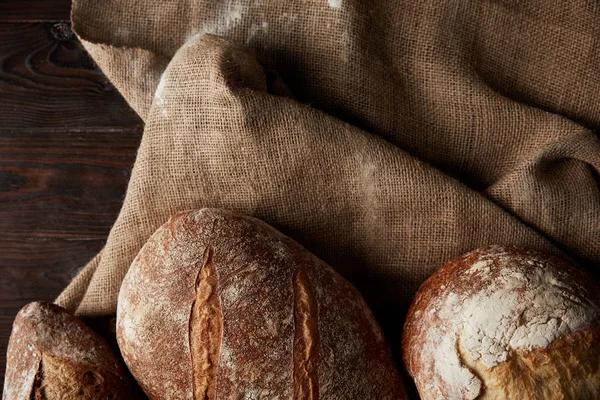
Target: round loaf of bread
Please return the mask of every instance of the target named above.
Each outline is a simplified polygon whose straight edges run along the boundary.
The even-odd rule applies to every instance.
[[[58,306],[42,302],[34,302],[23,307],[16,316],[8,345],[6,378],[4,383],[3,400],[12,400],[37,399],[44,400],[81,399],[96,400],[128,400],[136,398],[134,386],[122,363],[113,352],[109,344],[77,318]]]
[[[409,311],[404,330],[403,343],[404,361],[409,372],[414,379],[422,399],[596,399],[600,398],[600,362],[599,289],[592,279],[563,260],[531,251],[493,246],[471,252],[443,266],[422,285]]]
[[[379,326],[358,291],[328,266],[295,242],[259,220],[215,208],[176,214],[150,238],[132,264],[123,282],[118,301],[117,322],[117,338],[123,356],[133,375],[151,399],[353,399],[406,399],[401,380]]]

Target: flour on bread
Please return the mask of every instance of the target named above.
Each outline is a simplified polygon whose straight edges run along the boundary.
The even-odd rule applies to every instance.
[[[585,291],[571,278],[569,274],[550,262],[507,253],[499,246],[490,251],[480,254],[470,268],[460,271],[445,285],[423,314],[424,324],[437,327],[427,331],[422,348],[422,360],[435,378],[430,381],[430,390],[444,390],[450,398],[473,399],[480,394],[482,383],[461,361],[461,353],[474,361],[479,361],[489,369],[509,359],[515,350],[529,351],[538,348],[547,348],[558,338],[565,334],[583,329],[591,325],[598,317],[598,306],[584,295]]]

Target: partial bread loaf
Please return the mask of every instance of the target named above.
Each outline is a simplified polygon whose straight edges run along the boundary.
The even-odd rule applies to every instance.
[[[139,253],[124,279],[119,297],[117,316],[117,339],[124,358],[134,376],[151,399],[322,399],[405,399],[404,389],[379,326],[356,289],[325,264],[295,242],[259,220],[222,210],[204,209],[174,216],[152,236]]]
[[[530,251],[493,246],[474,251],[451,262],[441,268],[422,285],[410,309],[405,326],[403,341],[404,360],[409,372],[414,379],[422,399],[579,399],[600,399],[600,290],[592,279],[562,260]]]
[[[122,363],[115,355],[107,342],[78,319],[60,307],[49,303],[33,302],[22,308],[15,319],[8,347],[7,360],[7,368],[3,396],[3,400],[59,400],[68,399],[107,400],[129,400],[135,398],[134,387]]]

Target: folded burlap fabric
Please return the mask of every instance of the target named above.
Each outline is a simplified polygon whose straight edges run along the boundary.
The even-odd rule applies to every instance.
[[[113,315],[121,282],[136,253],[155,230],[175,212],[204,207],[227,208],[261,218],[303,244],[353,282],[365,296],[397,351],[400,329],[411,298],[422,281],[444,263],[462,253],[487,244],[517,245],[570,255],[592,271],[600,260],[600,140],[594,130],[600,126],[600,6],[585,0],[563,2],[458,0],[402,1],[318,0],[287,2],[275,0],[111,1],[75,0],[73,7],[73,26],[88,51],[145,122],[145,130],[122,210],[103,249],[56,301],[81,316]]]

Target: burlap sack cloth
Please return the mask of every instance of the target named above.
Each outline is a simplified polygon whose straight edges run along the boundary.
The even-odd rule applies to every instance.
[[[372,306],[394,349],[399,342],[402,319],[419,284],[437,268],[461,253],[492,243],[526,246],[570,255],[592,271],[600,261],[600,140],[594,130],[600,128],[600,6],[597,1],[447,0],[261,0],[75,0],[73,7],[73,26],[88,51],[145,122],[145,130],[123,207],[102,252],[90,262],[56,301],[81,316],[113,315],[120,284],[133,258],[149,236],[175,212],[209,206],[231,209],[259,217],[300,242],[352,281]]]

